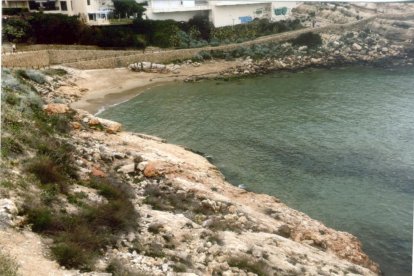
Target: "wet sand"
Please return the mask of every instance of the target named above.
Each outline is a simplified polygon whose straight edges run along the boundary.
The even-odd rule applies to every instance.
[[[158,73],[132,72],[126,68],[87,70],[70,70],[74,77],[73,82],[82,89],[87,89],[87,92],[83,94],[79,100],[71,104],[72,108],[82,109],[94,114],[107,107],[124,102],[136,96],[151,87],[175,81],[182,81],[191,76],[212,75],[216,75],[225,70],[240,64],[240,61],[218,62],[212,61],[195,68],[192,64],[183,65],[178,73]]]

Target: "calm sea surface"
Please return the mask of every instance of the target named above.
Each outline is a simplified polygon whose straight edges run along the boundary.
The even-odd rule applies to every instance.
[[[154,88],[127,102],[104,111],[100,116],[121,122],[127,130],[147,133],[165,138],[170,142],[184,145],[213,157],[212,162],[220,168],[228,180],[235,185],[242,184],[251,190],[276,196],[292,207],[300,210],[331,227],[353,233],[362,241],[366,252],[379,263],[386,275],[411,275],[411,265],[414,187],[414,68],[382,69],[351,67],[331,70],[311,70],[299,73],[280,73],[237,81],[208,81],[192,84],[176,83]]]

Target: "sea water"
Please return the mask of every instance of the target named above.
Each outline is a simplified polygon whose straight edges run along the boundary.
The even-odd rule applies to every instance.
[[[176,83],[153,88],[131,100],[104,111],[100,116],[121,122],[127,130],[141,132],[166,138],[170,143],[177,143],[212,156],[212,162],[221,169],[228,181],[235,185],[244,185],[247,189],[276,196],[287,204],[336,229],[351,232],[362,241],[364,249],[372,259],[378,262],[386,275],[411,275],[412,232],[414,188],[414,68],[383,69],[366,67],[349,67],[330,70],[324,69],[307,70],[299,73],[276,73],[248,79],[228,81],[205,81],[198,83]]]

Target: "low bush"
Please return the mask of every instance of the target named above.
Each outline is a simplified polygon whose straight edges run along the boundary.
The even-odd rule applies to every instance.
[[[79,244],[70,242],[64,242],[53,245],[51,248],[52,256],[57,260],[60,265],[70,268],[78,268],[87,270],[93,266],[94,254],[89,251],[85,251]]]
[[[35,82],[40,84],[44,84],[46,82],[45,77],[42,73],[36,70],[26,70],[25,74],[27,77],[29,79]]]
[[[36,157],[29,161],[26,167],[26,171],[35,175],[39,179],[42,184],[59,183],[65,180],[65,176],[60,172],[60,168],[49,156],[41,155]]]
[[[7,254],[0,251],[0,275],[9,276],[15,276],[19,275],[18,272],[18,267],[19,267],[16,261],[11,257]]]
[[[13,158],[24,153],[24,148],[19,142],[14,139],[10,137],[3,137],[1,143],[1,156],[4,157],[9,157]]]
[[[320,35],[311,32],[307,32],[307,33],[300,34],[298,37],[292,40],[292,45],[301,46],[307,46],[310,48],[315,48],[320,46],[321,44],[322,46],[322,39]]]
[[[47,75],[52,76],[63,76],[67,74],[67,71],[63,69],[59,68],[49,68],[51,69],[47,69],[43,71],[42,72]]]
[[[113,276],[143,276],[148,274],[146,274],[134,271],[132,271],[126,268],[125,267],[121,262],[119,259],[112,259],[108,265],[105,272],[112,273]]]
[[[119,233],[134,229],[137,225],[138,219],[138,215],[133,206],[130,200],[130,195],[126,194],[126,189],[119,189],[115,188],[123,186],[112,179],[95,179],[89,183],[84,184],[97,188],[100,194],[106,197],[106,202],[98,204],[87,204],[84,202],[78,205],[79,209],[78,213],[68,214],[60,210],[53,208],[53,204],[47,204],[44,202],[33,203],[34,200],[28,200],[23,212],[27,217],[27,223],[32,225],[32,230],[39,233],[45,234],[54,239],[54,243],[51,248],[52,254],[59,263],[69,268],[75,268],[83,270],[91,270],[96,258],[101,254],[101,250],[107,246],[115,244]]]
[[[271,267],[264,261],[262,260],[257,260],[253,257],[246,255],[241,255],[241,254],[237,256],[233,256],[227,261],[230,267],[236,267],[245,271],[257,274],[259,276],[273,275]]]
[[[53,218],[52,217],[52,213],[48,208],[40,206],[30,206],[30,207],[26,212],[27,218],[27,222],[32,225],[32,230],[36,232],[42,232],[46,231],[51,230],[53,224],[52,222]]]

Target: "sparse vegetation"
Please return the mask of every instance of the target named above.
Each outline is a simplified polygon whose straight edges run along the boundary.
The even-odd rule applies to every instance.
[[[143,272],[133,271],[129,269],[125,268],[125,267],[119,259],[112,259],[106,269],[106,272],[111,273],[112,273],[113,276],[147,276],[150,275]]]
[[[60,264],[70,268],[78,268],[86,270],[92,269],[95,258],[100,254],[101,249],[116,242],[116,238],[119,233],[132,229],[137,225],[138,216],[128,196],[121,190],[106,197],[107,202],[99,204],[81,204],[79,213],[75,214],[68,214],[41,202],[26,205],[24,211],[28,218],[27,222],[32,225],[32,230],[36,232],[46,234],[54,239],[54,245],[51,247],[53,255]],[[112,190],[108,186],[115,185],[112,180],[104,179],[99,181],[94,179],[90,185],[103,188],[99,191],[108,190]]]
[[[39,76],[45,76],[36,71],[20,70],[16,72],[6,72],[6,78],[13,86],[2,90],[9,101],[2,101],[3,108],[2,157],[15,163],[19,162],[22,166],[23,171],[29,173],[14,180],[18,189],[30,189],[30,192],[21,192],[25,202],[20,211],[20,215],[25,216],[27,224],[31,225],[33,231],[47,236],[53,239],[51,250],[52,256],[64,267],[86,270],[92,270],[96,257],[101,254],[106,246],[114,245],[119,234],[137,227],[138,215],[130,200],[131,192],[125,184],[118,181],[114,177],[102,178],[95,178],[85,181],[79,181],[77,173],[77,169],[74,164],[74,146],[70,144],[66,138],[70,128],[69,123],[74,114],[50,115],[45,114],[41,108],[41,98],[24,82],[29,79],[35,80]],[[85,199],[85,195],[72,193],[70,187],[74,184],[85,185],[95,189],[105,199],[99,203],[92,203]],[[77,212],[67,212],[65,205],[76,204]],[[26,185],[29,180],[31,185]],[[33,96],[35,100],[28,98]]]
[[[15,276],[19,275],[18,272],[18,265],[14,259],[7,254],[1,251],[0,252],[0,275],[5,276]]]
[[[257,260],[253,257],[248,255],[239,255],[231,257],[228,261],[229,266],[238,268],[246,271],[249,272],[255,273],[260,276],[272,275],[272,270],[270,266],[263,260]]]

